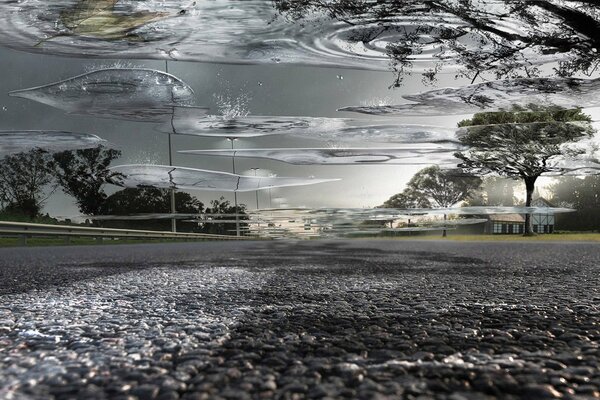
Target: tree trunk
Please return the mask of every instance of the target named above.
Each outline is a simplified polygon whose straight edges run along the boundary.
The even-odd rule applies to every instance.
[[[447,236],[447,232],[445,228],[442,234],[442,237],[446,237]],[[444,229],[445,227],[445,225],[447,218],[447,214],[444,214]]]
[[[535,183],[538,176],[532,177],[525,177],[524,180],[526,188],[526,201],[525,206],[530,208],[533,194],[535,187]],[[532,227],[532,214],[528,212],[525,216],[525,223],[524,236],[533,236],[534,234]]]

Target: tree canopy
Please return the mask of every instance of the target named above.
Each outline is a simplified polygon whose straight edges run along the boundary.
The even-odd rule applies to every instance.
[[[564,1],[542,0],[517,1],[511,0],[327,0],[274,0],[275,7],[288,18],[298,21],[321,13],[352,28],[351,41],[374,45],[379,41],[388,41],[386,52],[397,75],[395,84],[400,85],[403,75],[412,68],[414,59],[425,54],[437,59],[435,65],[422,72],[425,80],[434,80],[437,73],[446,64],[456,64],[462,67],[461,74],[472,79],[487,71],[497,78],[528,77],[539,75],[541,63],[552,60],[557,61],[554,73],[560,76],[572,76],[578,73],[592,74],[596,69],[600,60],[600,6],[596,0],[568,0]]]
[[[552,172],[557,173],[566,173],[571,168],[567,163],[576,163],[578,157],[586,153],[595,150],[587,143],[581,141],[586,138],[591,138],[595,132],[590,123],[591,118],[579,109],[569,110],[555,107],[547,109],[518,110],[502,112],[489,112],[476,114],[472,119],[461,121],[458,127],[465,127],[458,140],[469,149],[454,154],[460,161],[459,167],[476,175],[494,174],[514,179],[522,179],[526,187],[526,206],[530,206],[536,181],[541,175]],[[525,234],[531,234],[531,218],[529,213],[526,217]]]
[[[170,213],[171,205],[171,197],[170,190],[166,189],[148,188],[126,188],[111,195],[102,203],[99,212],[104,215],[123,215],[153,213]],[[160,230],[170,230],[170,220],[147,220],[145,221],[103,221],[102,224],[106,226],[128,228]],[[187,193],[183,192],[175,192],[175,202],[177,213],[201,214],[205,206],[201,201]],[[197,230],[197,223],[190,223],[180,222],[178,225],[178,230],[183,231],[190,231]]]
[[[211,207],[207,207],[205,211],[208,214],[212,214],[211,218],[214,220],[224,220],[231,221],[236,218],[231,215],[240,214],[239,223],[240,228],[245,228],[249,225],[243,221],[248,219],[248,217],[242,214],[246,213],[246,204],[240,204],[236,207],[223,197],[218,198],[220,199],[210,200]],[[225,222],[223,223],[215,223],[205,224],[201,232],[212,234],[231,235],[236,235],[236,222]],[[223,214],[223,216],[219,216],[215,214]]]
[[[51,165],[57,181],[65,193],[75,198],[78,208],[84,215],[97,215],[107,198],[104,188],[105,183],[118,183],[123,174],[114,172],[109,169],[111,162],[121,156],[121,151],[99,146],[95,148],[61,152],[53,155]]]
[[[49,155],[42,150],[37,149],[27,152],[9,155],[0,161],[0,200],[6,210],[12,213],[24,213],[28,218],[33,219],[38,216],[49,193],[53,193],[53,188],[49,188],[53,182],[53,178],[49,164]]]
[[[468,147],[466,151],[454,153],[461,161],[460,167],[479,175],[492,173],[511,178],[536,178],[545,173],[552,172],[559,172],[564,169],[561,163],[567,157],[576,157],[590,150],[585,146],[573,145],[582,139],[591,137],[595,132],[590,123],[591,118],[579,109],[571,110],[554,108],[539,110],[520,110],[500,112],[487,112],[475,114],[472,119],[464,120],[459,123],[459,127],[465,128],[459,137],[460,143]]]
[[[467,175],[459,171],[442,169],[438,166],[431,166],[418,171],[411,179],[407,185],[408,189],[422,197],[434,206],[443,208],[450,207],[463,200],[467,199],[481,184],[481,178]]]
[[[415,192],[412,188],[406,188],[400,193],[396,194],[387,199],[381,207],[386,208],[411,209],[410,208],[431,208],[431,202],[425,197],[419,193]]]

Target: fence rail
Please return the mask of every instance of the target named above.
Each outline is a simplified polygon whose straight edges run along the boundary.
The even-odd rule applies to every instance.
[[[138,239],[142,238],[155,239],[178,239],[201,240],[244,240],[255,239],[250,237],[209,234],[142,230],[132,230],[109,228],[105,228],[78,226],[41,224],[3,221],[0,221],[0,237],[18,237],[23,245],[27,245],[27,239],[33,237],[63,237],[67,241],[74,237],[89,237],[96,238],[97,242],[102,242],[104,238],[129,238]]]

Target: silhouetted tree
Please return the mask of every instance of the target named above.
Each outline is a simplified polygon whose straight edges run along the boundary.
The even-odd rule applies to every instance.
[[[217,221],[222,220],[232,221],[235,220],[236,207],[223,197],[218,198],[220,199],[210,201],[211,207],[206,207],[205,214],[211,214],[210,218]],[[236,235],[236,222],[225,222],[223,223],[213,223],[205,224],[202,230],[205,233],[227,235]],[[237,208],[237,214],[240,214],[239,221],[240,228],[244,228],[248,226],[244,220],[249,219],[246,215],[246,204],[239,204]]]
[[[171,199],[170,190],[165,189],[149,188],[126,188],[111,195],[104,201],[99,210],[102,215],[121,215],[150,214],[154,213],[159,214],[170,213],[171,205]],[[156,220],[134,220],[112,221],[102,221],[102,226],[109,226],[113,227],[158,230],[170,230],[170,220],[154,219]],[[189,214],[201,214],[204,208],[204,204],[195,197],[185,192],[175,192],[175,204],[178,213]],[[178,225],[180,231],[199,231],[198,224],[194,222],[185,222],[181,221]]]
[[[54,154],[51,165],[57,180],[64,193],[74,197],[80,212],[86,215],[94,215],[98,214],[107,197],[104,187],[106,183],[118,183],[123,175],[109,169],[111,162],[121,156],[121,151],[100,146],[95,148],[61,152]]]
[[[440,49],[434,56],[440,60],[433,68],[429,68],[423,73],[424,79],[433,80],[444,64],[456,62],[463,67],[462,74],[472,79],[482,73],[491,72],[497,77],[534,76],[539,73],[537,66],[539,57],[555,56],[558,61],[555,73],[561,76],[572,76],[580,72],[590,74],[595,71],[600,61],[600,6],[596,0],[568,0],[560,2],[552,0],[531,0],[525,1],[503,0],[464,0],[458,1],[436,0],[273,0],[276,8],[287,17],[293,20],[309,19],[321,14],[348,25],[352,33],[348,35],[348,40],[375,46],[376,41],[393,37],[386,50],[397,76],[395,84],[399,85],[411,62],[411,57],[417,56],[433,46]],[[402,22],[407,17],[410,22]]]
[[[413,208],[450,207],[462,200],[465,200],[474,193],[481,183],[480,178],[459,173],[453,170],[444,170],[436,166],[430,166],[419,171],[411,178],[403,192],[393,196],[384,203],[381,207],[390,208],[408,209]],[[446,236],[445,229],[442,236]]]
[[[411,179],[407,185],[407,188],[425,198],[434,206],[445,208],[450,207],[461,201],[466,199],[471,194],[480,186],[481,180],[479,177],[469,176],[454,170],[441,169],[439,166],[431,166],[418,171]]]
[[[474,176],[468,176],[453,170],[444,170],[437,166],[431,166],[418,171],[411,179],[407,185],[408,189],[426,199],[434,206],[445,208],[450,207],[463,200],[467,199],[481,184],[481,179]],[[447,234],[446,230],[443,230],[443,237]],[[448,216],[444,214],[444,221]]]
[[[0,161],[0,198],[6,211],[12,213],[21,213],[32,219],[38,216],[42,208],[45,201],[55,188],[47,188],[53,182],[53,178],[49,166],[48,168],[49,156],[46,152],[38,149],[27,152],[9,155]]]
[[[386,208],[411,209],[409,208],[427,208],[431,207],[431,203],[425,196],[411,188],[406,188],[403,192],[396,194],[387,199],[381,207]]]
[[[589,145],[574,146],[576,142],[592,136],[595,130],[590,125],[591,118],[580,110],[568,110],[556,107],[551,109],[523,110],[500,112],[487,112],[475,114],[472,119],[459,122],[459,127],[468,127],[459,138],[460,142],[470,149],[454,154],[462,161],[458,166],[477,175],[495,174],[513,179],[520,179],[524,181],[526,189],[526,205],[530,207],[536,181],[543,173],[564,171],[560,164],[567,157],[574,158],[592,150]],[[531,214],[526,214],[525,235],[532,235]]]

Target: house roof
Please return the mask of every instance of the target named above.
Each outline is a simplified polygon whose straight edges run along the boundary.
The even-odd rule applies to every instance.
[[[546,199],[542,197],[538,197],[538,198],[532,200],[531,205],[534,207],[556,207]]]
[[[505,222],[523,223],[525,220],[524,216],[520,214],[492,214],[488,216],[488,217],[490,221]]]

